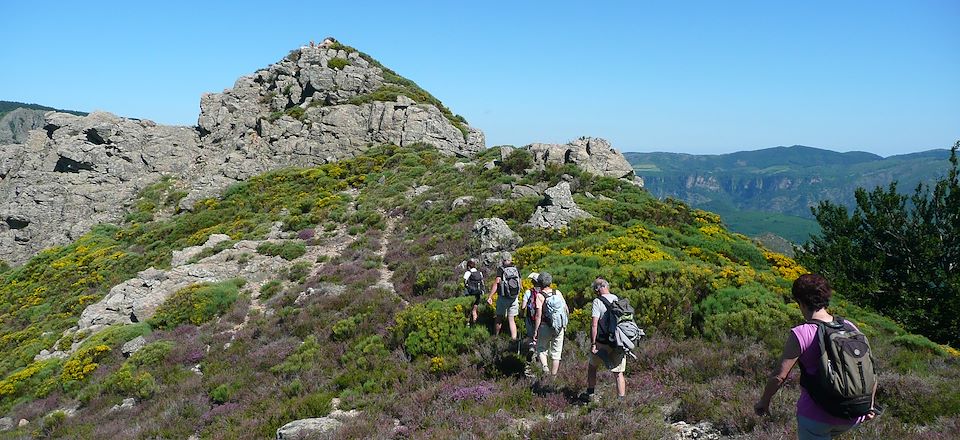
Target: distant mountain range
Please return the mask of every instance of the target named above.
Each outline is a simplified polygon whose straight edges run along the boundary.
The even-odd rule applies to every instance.
[[[43,121],[43,114],[49,111],[56,111],[83,116],[88,113],[76,111],[59,109],[42,105],[7,101],[0,101],[0,144],[19,143],[25,142],[29,131],[35,129],[42,127]]]
[[[677,153],[623,153],[639,175],[643,177],[647,189],[656,196],[678,198],[700,208],[719,213],[731,229],[751,236],[772,233],[796,242],[803,242],[820,230],[809,210],[823,199],[851,207],[855,206],[854,193],[857,187],[872,189],[878,185],[885,186],[896,180],[902,193],[911,193],[919,182],[931,182],[944,174],[948,167],[949,150],[941,149],[887,157],[865,152],[839,152],[804,146],[780,147],[718,155],[697,155]]]

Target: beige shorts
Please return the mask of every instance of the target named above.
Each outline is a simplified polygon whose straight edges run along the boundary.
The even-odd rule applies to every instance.
[[[626,353],[622,350],[603,344],[597,343],[598,353],[590,355],[590,364],[599,368],[603,367],[614,373],[621,373],[625,371],[626,359]]]
[[[564,337],[564,333],[563,329],[559,334],[555,334],[553,329],[550,325],[542,324],[538,333],[536,352],[538,356],[546,355],[553,360],[560,360],[563,346]]]

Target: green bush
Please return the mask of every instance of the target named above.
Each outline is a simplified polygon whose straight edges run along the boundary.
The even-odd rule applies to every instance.
[[[532,155],[525,149],[514,149],[512,153],[501,162],[501,169],[508,174],[523,174],[527,169],[532,168],[533,162]]]
[[[260,290],[260,300],[266,300],[272,297],[281,291],[282,287],[282,281],[278,280],[271,280],[263,285]]]
[[[892,344],[907,348],[913,350],[943,356],[948,356],[949,354],[947,350],[942,346],[921,335],[911,334],[902,334],[894,337],[891,341]]]
[[[164,304],[160,306],[155,314],[148,322],[154,327],[164,329],[173,328],[186,323],[199,325],[227,311],[233,303],[239,296],[239,289],[246,283],[241,278],[217,283],[200,283],[189,286],[174,293]]]
[[[332,69],[341,70],[345,67],[351,65],[349,60],[342,58],[336,57],[330,59],[327,63],[327,67]]]
[[[472,304],[472,298],[461,297],[444,300],[433,300],[411,306],[397,314],[393,332],[399,343],[409,355],[415,357],[452,355],[474,346],[480,340],[489,336],[486,329],[478,326],[470,327],[466,325],[465,312]]]
[[[787,306],[779,296],[758,285],[750,285],[743,288],[724,288],[709,296],[696,306],[694,311],[695,319],[700,325],[699,329],[706,338],[714,340],[732,336],[755,337],[773,346],[781,345],[791,324],[798,321],[800,317],[798,311]]]
[[[257,246],[257,252],[263,255],[272,256],[279,256],[288,261],[296,259],[306,253],[306,247],[304,242],[300,241],[286,241],[278,243],[272,242],[264,242]]]
[[[338,321],[333,327],[331,336],[334,340],[341,341],[348,339],[355,335],[360,324],[367,318],[368,314],[361,313]]]

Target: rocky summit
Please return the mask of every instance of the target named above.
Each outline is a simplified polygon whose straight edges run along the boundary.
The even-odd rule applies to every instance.
[[[365,54],[339,43],[332,47],[306,46],[290,52],[283,60],[237,80],[232,89],[202,96],[197,127],[176,127],[99,112],[84,117],[50,111],[44,117],[41,130],[35,130],[24,144],[0,145],[0,250],[5,261],[18,265],[44,248],[70,242],[98,223],[113,223],[120,219],[141,190],[167,176],[175,179],[181,209],[191,209],[196,201],[215,196],[231,184],[272,169],[293,166],[314,166],[357,156],[372,145],[389,144],[407,146],[420,143],[432,145],[444,154],[469,157],[484,149],[484,135],[447,109],[433,96]]]

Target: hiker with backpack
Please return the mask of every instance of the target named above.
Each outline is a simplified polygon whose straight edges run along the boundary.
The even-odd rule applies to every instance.
[[[510,331],[511,340],[517,340],[517,329],[515,318],[519,313],[519,304],[518,300],[521,290],[521,281],[519,271],[512,263],[511,258],[504,258],[501,266],[499,270],[499,274],[493,282],[487,301],[492,306],[494,305],[493,298],[494,293],[498,294],[496,303],[495,320],[495,335],[499,335],[502,327],[502,319],[507,318]]]
[[[560,292],[551,288],[552,277],[549,273],[541,272],[536,282],[539,289],[532,296],[532,304],[534,317],[532,326],[533,330],[532,339],[535,346],[536,356],[544,371],[555,376],[558,372],[561,356],[565,329],[568,323],[568,308]],[[548,364],[548,356],[552,362]]]
[[[806,274],[797,278],[792,287],[793,298],[798,304],[806,322],[791,329],[778,365],[753,408],[758,415],[768,414],[771,399],[787,379],[795,364],[800,363],[801,379],[801,391],[796,410],[799,439],[830,439],[879,414],[875,404],[877,377],[870,348],[866,338],[853,323],[826,311],[833,289],[822,275]]]
[[[590,360],[588,365],[587,380],[587,389],[584,398],[588,400],[593,400],[597,378],[598,367],[602,366],[613,373],[616,378],[617,393],[620,398],[625,396],[626,387],[624,375],[626,360],[626,351],[612,343],[610,337],[611,330],[608,324],[601,326],[601,319],[607,320],[612,316],[607,310],[620,299],[609,291],[609,282],[599,277],[592,283],[592,288],[596,296],[592,303],[591,348]]]
[[[465,296],[473,296],[474,300],[470,314],[468,325],[472,325],[476,323],[478,319],[478,307],[481,301],[481,298],[484,291],[483,273],[476,268],[476,262],[472,259],[467,262],[467,269],[463,276],[464,280]]]

